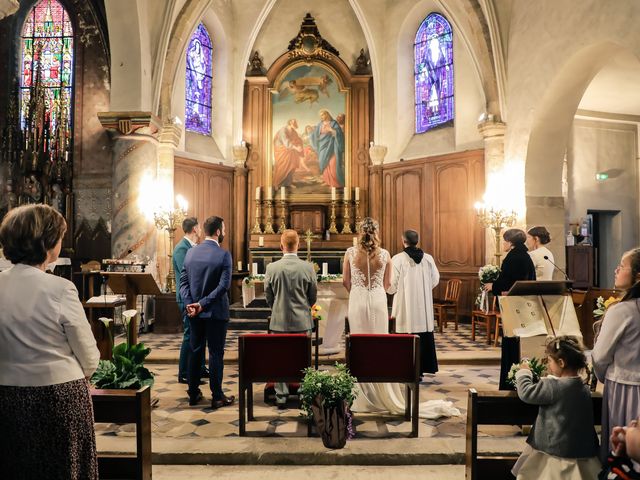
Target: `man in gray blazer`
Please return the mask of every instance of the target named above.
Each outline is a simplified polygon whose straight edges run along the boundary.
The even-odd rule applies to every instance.
[[[272,310],[271,315],[270,330],[279,333],[310,333],[312,326],[311,307],[315,304],[317,296],[317,288],[316,275],[311,264],[300,259],[297,254],[299,243],[299,236],[295,230],[285,230],[281,237],[281,249],[284,253],[283,258],[267,266],[264,280],[266,300]],[[283,409],[286,404],[288,393],[287,383],[276,383],[275,388],[278,408]]]

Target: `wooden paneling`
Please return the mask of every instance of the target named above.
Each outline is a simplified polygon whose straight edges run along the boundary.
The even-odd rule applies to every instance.
[[[233,213],[232,206],[243,204],[242,198],[234,200],[234,168],[176,157],[174,171],[174,192],[183,196],[189,203],[189,214],[197,217],[202,226],[205,219],[211,216],[220,216],[225,220],[226,232],[225,248],[231,249],[234,259],[243,257],[243,251],[236,251],[238,243],[234,241],[238,235],[244,237],[244,224],[238,226]],[[182,229],[177,229],[175,243],[179,242],[183,235]]]
[[[473,206],[474,202],[481,197],[484,189],[484,150],[476,150],[383,165],[382,178],[382,243],[393,254],[402,250],[401,235],[405,229],[414,229],[420,233],[422,248],[433,256],[441,274],[441,282],[434,295],[443,297],[447,279],[460,278],[463,282],[461,293],[461,314],[470,315],[479,285],[477,271],[484,263],[484,231],[477,222]]]

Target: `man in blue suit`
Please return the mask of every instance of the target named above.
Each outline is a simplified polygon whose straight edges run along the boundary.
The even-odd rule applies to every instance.
[[[200,226],[196,217],[186,217],[182,223],[182,228],[184,232],[184,236],[181,241],[177,244],[173,252],[172,259],[175,274],[178,281],[179,282],[187,251],[198,243],[201,231]],[[184,303],[180,294],[179,284],[176,293],[176,298],[179,309],[182,315],[183,325],[183,339],[180,351],[178,375],[178,379],[179,383],[187,383],[188,360],[190,352],[190,332],[188,318],[186,314]],[[202,376],[208,378],[209,373],[204,364],[204,349],[202,349],[203,355],[201,359],[202,367]]]
[[[202,398],[202,393],[199,388],[200,370],[201,365],[198,360],[204,347],[204,338],[208,341],[209,355],[210,388],[212,393],[212,408],[216,409],[233,404],[235,396],[228,397],[222,392],[223,363],[224,350],[229,316],[229,306],[228,293],[231,284],[232,262],[230,253],[219,246],[225,236],[225,226],[222,218],[214,216],[207,218],[203,226],[205,240],[200,244],[190,249],[187,253],[180,279],[180,291],[189,319],[191,335],[190,340],[191,352],[188,375],[189,389],[189,405],[196,405]]]

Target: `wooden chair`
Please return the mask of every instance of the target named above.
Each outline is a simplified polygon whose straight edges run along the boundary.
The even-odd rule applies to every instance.
[[[496,333],[498,329],[498,318],[499,312],[496,308],[497,304],[497,297],[494,295],[491,308],[486,314],[483,310],[477,309],[472,310],[471,323],[472,328],[471,337],[472,341],[475,341],[476,333],[476,323],[484,323],[487,336],[487,344],[491,345],[491,329],[492,323],[495,325]],[[495,341],[497,344],[497,333]]]
[[[449,310],[453,310],[454,314],[455,328],[457,332],[459,319],[458,312],[458,302],[460,294],[462,282],[460,279],[449,279],[447,283],[444,300],[434,299],[434,315],[439,327],[439,332],[442,333],[443,329],[443,325],[446,329],[448,318],[448,314]]]
[[[390,316],[389,319],[389,324],[388,331],[391,335],[392,334],[396,333],[396,318]],[[348,317],[347,315],[345,318],[345,335],[351,334],[350,333],[350,327]]]
[[[98,466],[101,479],[126,479],[150,480],[152,476],[151,408],[150,396],[150,387],[146,386],[138,390],[110,390],[92,389],[90,393],[93,405],[95,423],[136,423],[136,454],[98,454]]]
[[[246,436],[246,421],[254,420],[253,409],[253,383],[274,381],[285,382],[301,382],[304,375],[303,370],[311,366],[311,338],[304,334],[245,334],[238,337],[239,353],[238,359],[239,369],[239,436]],[[308,422],[308,435],[311,430],[311,423]]]
[[[410,437],[418,437],[419,423],[419,405],[420,359],[419,339],[416,335],[400,334],[351,334],[346,337],[346,364],[351,374],[357,378],[358,382],[389,383],[402,383],[406,384],[405,403],[405,419],[413,422]],[[379,354],[384,351],[384,355]]]
[[[524,403],[518,397],[516,392],[510,391],[496,391],[478,392],[472,387],[469,391],[467,415],[465,467],[465,479],[470,480],[497,479],[514,479],[510,472],[518,457],[516,455],[502,456],[478,454],[478,425],[532,425],[535,421],[538,411],[538,406]],[[600,393],[592,393],[594,425],[601,425],[602,397]]]

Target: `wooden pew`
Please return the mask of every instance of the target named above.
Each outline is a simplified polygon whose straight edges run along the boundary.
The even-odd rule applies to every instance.
[[[95,423],[136,423],[136,454],[130,455],[104,455],[98,454],[98,466],[100,479],[127,479],[148,480],[152,478],[151,414],[150,393],[151,389],[147,385],[139,390],[109,390],[91,389],[91,395],[94,412]]]
[[[530,425],[534,424],[538,411],[538,406],[527,404],[521,401],[515,391],[491,391],[479,392],[472,388],[469,390],[466,433],[465,476],[466,480],[481,480],[488,479],[497,480],[514,478],[510,472],[519,456],[494,456],[478,454],[478,425]],[[594,392],[592,395],[595,425],[601,425],[602,398],[601,394]]]

